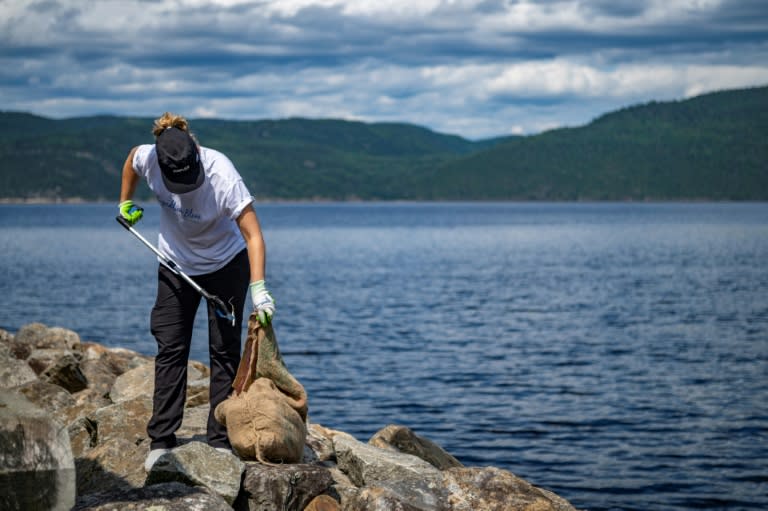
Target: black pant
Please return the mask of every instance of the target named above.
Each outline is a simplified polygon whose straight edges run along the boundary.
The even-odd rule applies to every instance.
[[[186,281],[161,264],[158,274],[158,289],[156,302],[151,314],[151,330],[157,341],[158,351],[155,361],[155,379],[152,416],[147,427],[152,449],[174,447],[176,443],[175,433],[181,425],[186,397],[188,361],[195,315],[202,297]],[[214,419],[214,408],[229,396],[240,359],[242,317],[249,279],[249,268],[247,251],[243,250],[224,267],[212,273],[193,277],[198,284],[208,292],[219,297],[226,303],[234,304],[236,323],[234,327],[227,319],[217,316],[212,305],[208,303],[209,346],[210,364],[210,412],[207,424],[207,442],[214,447],[230,447],[225,428]]]

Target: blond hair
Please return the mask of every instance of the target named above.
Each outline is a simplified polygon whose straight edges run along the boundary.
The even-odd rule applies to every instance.
[[[152,132],[155,137],[159,136],[166,129],[174,127],[189,133],[189,123],[183,116],[177,115],[166,111],[162,116],[154,121],[153,129]]]

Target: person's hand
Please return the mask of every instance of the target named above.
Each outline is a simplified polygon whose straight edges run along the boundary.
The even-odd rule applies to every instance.
[[[254,308],[254,311],[257,313],[259,322],[263,327],[270,323],[275,311],[275,301],[266,289],[264,280],[260,280],[251,283],[249,287]]]
[[[136,224],[143,216],[143,208],[136,206],[131,200],[127,200],[120,203],[119,208],[121,216],[132,226]]]

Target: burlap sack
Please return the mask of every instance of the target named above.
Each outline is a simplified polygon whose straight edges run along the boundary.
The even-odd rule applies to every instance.
[[[235,391],[229,398],[217,406],[214,412],[216,420],[227,427],[228,437],[233,448],[243,459],[259,461],[263,463],[289,463],[301,461],[306,437],[307,396],[304,388],[288,371],[280,354],[272,326],[261,327],[254,313],[249,319],[248,336],[242,359],[233,386]]]

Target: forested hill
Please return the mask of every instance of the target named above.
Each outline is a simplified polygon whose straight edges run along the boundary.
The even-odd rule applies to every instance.
[[[406,124],[301,119],[246,121],[191,119],[190,125],[202,144],[219,149],[231,158],[256,197],[277,199],[346,199],[555,200],[634,200],[659,199],[768,200],[768,87],[712,93],[683,101],[638,105],[607,114],[585,126],[553,130],[536,135],[472,141]],[[17,112],[0,112],[0,199],[55,199],[118,200],[121,166],[131,146],[152,142],[152,119],[103,116],[54,120]],[[146,186],[138,194],[148,196]]]
[[[626,108],[603,116],[584,127],[553,130],[539,135],[519,138],[478,153],[443,164],[423,176],[423,187],[432,191],[429,197],[448,198],[543,200],[768,200],[768,87],[750,89],[718,92],[678,102],[657,102]]]

